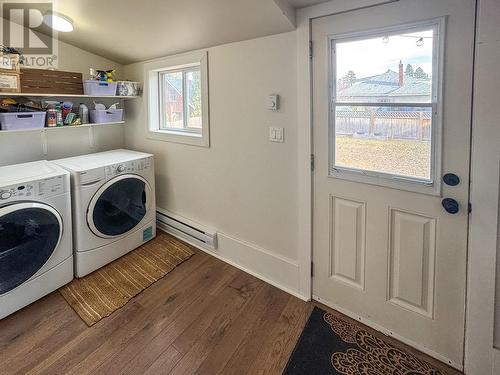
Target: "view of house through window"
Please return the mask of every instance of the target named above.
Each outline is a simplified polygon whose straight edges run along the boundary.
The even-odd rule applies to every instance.
[[[160,125],[160,130],[189,131],[187,132],[201,133],[202,127],[202,109],[201,86],[201,78],[200,67],[196,66],[178,70],[161,72],[159,75],[161,92],[160,99],[161,106],[160,109],[161,114]]]
[[[333,167],[339,169],[369,171],[396,176],[408,177],[417,180],[432,181],[433,141],[433,109],[437,102],[435,75],[433,71],[434,37],[435,29],[431,26],[424,30],[403,32],[360,39],[332,40],[333,53],[334,91],[332,95],[334,138]]]

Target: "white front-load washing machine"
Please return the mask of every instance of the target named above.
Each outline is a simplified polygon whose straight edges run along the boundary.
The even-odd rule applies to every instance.
[[[68,283],[73,279],[73,262],[70,183],[69,173],[58,166],[45,161],[36,162],[0,167],[0,319],[16,311]]]
[[[154,162],[153,155],[121,149],[53,161],[71,173],[75,272],[76,277],[83,277],[138,247],[156,236],[156,213],[154,175]]]

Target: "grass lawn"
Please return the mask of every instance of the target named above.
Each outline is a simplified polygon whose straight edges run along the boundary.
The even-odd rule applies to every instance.
[[[382,140],[362,138],[356,138],[349,136],[337,136],[336,147],[336,165],[341,166],[374,171],[384,172],[407,176],[412,176],[426,178],[430,178],[431,143],[428,141],[406,140]]]

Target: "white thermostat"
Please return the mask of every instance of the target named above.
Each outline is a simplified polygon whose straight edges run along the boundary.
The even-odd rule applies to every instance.
[[[268,96],[267,105],[268,110],[272,110],[276,111],[279,110],[279,99],[280,99],[279,95],[275,94],[272,94]]]

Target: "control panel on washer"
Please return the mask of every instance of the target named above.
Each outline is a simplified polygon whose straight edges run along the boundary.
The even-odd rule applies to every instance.
[[[105,167],[105,172],[107,178],[119,175],[125,173],[134,173],[143,171],[149,169],[151,166],[152,158],[150,157],[148,158],[140,159],[116,164]]]
[[[7,187],[0,188],[0,203],[9,200],[28,200],[41,197],[48,197],[57,195],[65,192],[65,181],[64,176],[55,176],[57,177],[47,178],[47,179],[24,183]]]

